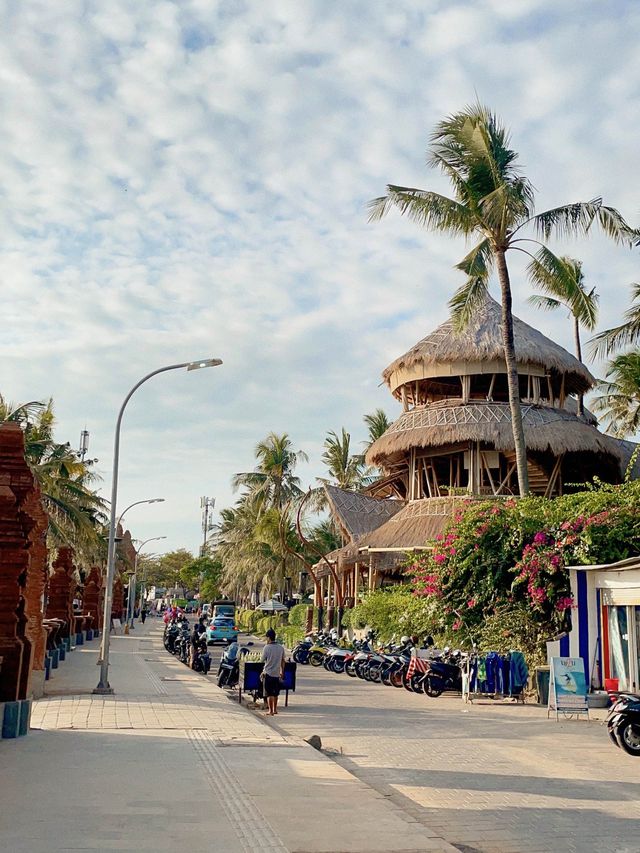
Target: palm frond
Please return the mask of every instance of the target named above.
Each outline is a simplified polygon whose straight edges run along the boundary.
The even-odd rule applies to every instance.
[[[473,278],[469,278],[454,294],[449,302],[449,306],[451,310],[451,317],[455,328],[460,329],[464,329],[469,322],[474,312],[486,297],[488,290],[486,279],[482,277],[477,277]]]
[[[461,235],[471,234],[477,227],[478,223],[476,218],[468,207],[454,200],[440,194],[419,189],[388,185],[388,195],[369,202],[369,221],[381,220],[391,207],[397,208],[402,215],[407,215],[409,219],[424,227],[437,231]]]
[[[591,356],[595,358],[611,355],[615,351],[636,344],[640,341],[640,283],[633,283],[632,288],[632,299],[633,305],[624,313],[624,322],[618,326],[600,333],[589,342],[588,347]]]
[[[591,330],[595,327],[597,320],[599,298],[594,288],[587,292],[581,261],[568,257],[558,257],[546,247],[542,246],[528,265],[527,274],[534,285],[558,303],[565,305],[576,320],[584,327]],[[539,302],[538,307],[550,307]]]
[[[534,294],[527,299],[528,303],[537,308],[544,310],[555,310],[563,306],[559,300],[550,297]]]
[[[601,198],[595,198],[587,202],[579,202],[550,209],[534,216],[531,220],[537,233],[545,239],[549,239],[552,235],[563,238],[587,235],[594,223],[599,225],[603,232],[617,243],[632,245],[637,241],[639,236],[638,231],[630,226],[616,209],[603,205]]]
[[[470,278],[487,280],[494,263],[494,257],[491,243],[488,239],[484,239],[473,248],[455,267],[463,272]]]

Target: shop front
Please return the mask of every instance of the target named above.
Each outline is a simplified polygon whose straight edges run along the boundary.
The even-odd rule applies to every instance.
[[[548,656],[583,657],[585,672],[592,688],[616,689],[637,692],[640,688],[640,556],[607,565],[570,567],[571,585],[575,605],[572,615],[572,630],[558,641],[548,644]]]

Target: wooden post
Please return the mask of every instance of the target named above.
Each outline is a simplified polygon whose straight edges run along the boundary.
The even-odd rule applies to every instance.
[[[492,401],[493,399],[493,393],[496,376],[495,372],[494,374],[492,374],[491,380],[489,388],[487,395],[487,401]]]
[[[409,488],[409,500],[416,500],[416,490],[415,485],[416,475],[416,453],[415,448],[411,448],[410,453],[410,466],[409,475],[410,479]]]
[[[402,385],[401,390],[401,398],[402,402],[403,412],[407,412],[409,407],[408,402],[407,392],[406,385]]]

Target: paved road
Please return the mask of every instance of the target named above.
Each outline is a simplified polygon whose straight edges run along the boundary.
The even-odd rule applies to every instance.
[[[410,816],[467,853],[640,853],[640,761],[614,748],[600,722],[546,720],[546,710],[531,706],[474,704],[466,707],[457,697],[432,699],[307,667],[298,667],[298,692],[292,697],[289,709],[280,714],[274,729],[305,738],[317,733],[338,762],[405,811]]]

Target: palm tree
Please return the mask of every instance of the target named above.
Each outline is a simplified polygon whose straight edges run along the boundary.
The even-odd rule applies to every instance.
[[[604,413],[606,423],[605,428],[619,438],[635,434],[640,428],[640,350],[635,350],[618,356],[612,360],[606,373],[607,380],[597,386],[602,393],[594,402],[594,408]]]
[[[567,308],[572,316],[576,357],[582,362],[582,349],[580,333],[581,326],[591,331],[596,327],[599,298],[594,288],[588,291],[585,286],[581,262],[569,257],[557,257],[543,245],[528,265],[528,272],[531,282],[543,292],[531,296],[528,301],[537,307],[548,310],[555,310],[561,307]],[[581,392],[578,399],[578,415],[584,415],[584,396]]]
[[[368,429],[368,439],[366,443],[366,449],[385,433],[392,424],[383,409],[379,408],[372,413],[365,415],[363,419]]]
[[[632,305],[624,314],[625,321],[618,326],[603,332],[594,337],[589,345],[590,353],[593,357],[609,356],[614,352],[626,346],[634,345],[640,342],[640,283],[631,284],[632,292]]]
[[[517,153],[509,147],[509,135],[500,120],[484,106],[475,104],[441,121],[432,135],[429,165],[439,168],[452,182],[454,198],[420,189],[388,185],[386,195],[370,202],[370,220],[379,220],[394,206],[419,224],[432,230],[456,236],[475,237],[480,240],[456,267],[468,277],[450,301],[453,318],[460,327],[466,324],[477,305],[485,298],[489,274],[495,266],[501,289],[502,331],[520,495],[528,492],[527,462],[514,346],[511,285],[506,257],[508,251],[516,249],[532,256],[521,244],[525,242],[540,242],[523,237],[523,229],[528,226],[546,241],[553,233],[559,236],[586,235],[595,222],[616,242],[631,244],[638,235],[616,210],[603,205],[601,199],[571,204],[535,214],[533,186],[517,167]]]
[[[95,555],[104,549],[101,537],[102,527],[106,523],[105,503],[91,486],[100,479],[91,468],[91,463],[81,459],[68,443],[62,444],[55,442],[53,435],[55,420],[52,399],[46,403],[32,402],[18,406],[10,403],[0,396],[0,421],[10,421],[18,423],[24,431],[26,460],[40,486],[42,503],[48,518],[47,540],[50,549],[69,544],[78,553],[86,552],[87,557]]]
[[[342,427],[340,437],[334,431],[330,431],[325,439],[324,445],[325,449],[322,455],[322,459],[328,470],[331,479],[318,478],[324,483],[330,482],[342,489],[355,491],[362,487],[365,467],[364,459],[361,454],[352,454],[350,446],[350,434]]]
[[[294,474],[297,463],[301,461],[308,461],[307,455],[302,451],[294,451],[288,434],[278,435],[272,432],[255,447],[255,457],[259,464],[252,472],[235,474],[232,483],[234,489],[245,488],[252,498],[265,508],[272,507],[281,508],[291,499],[302,495],[299,478]]]

